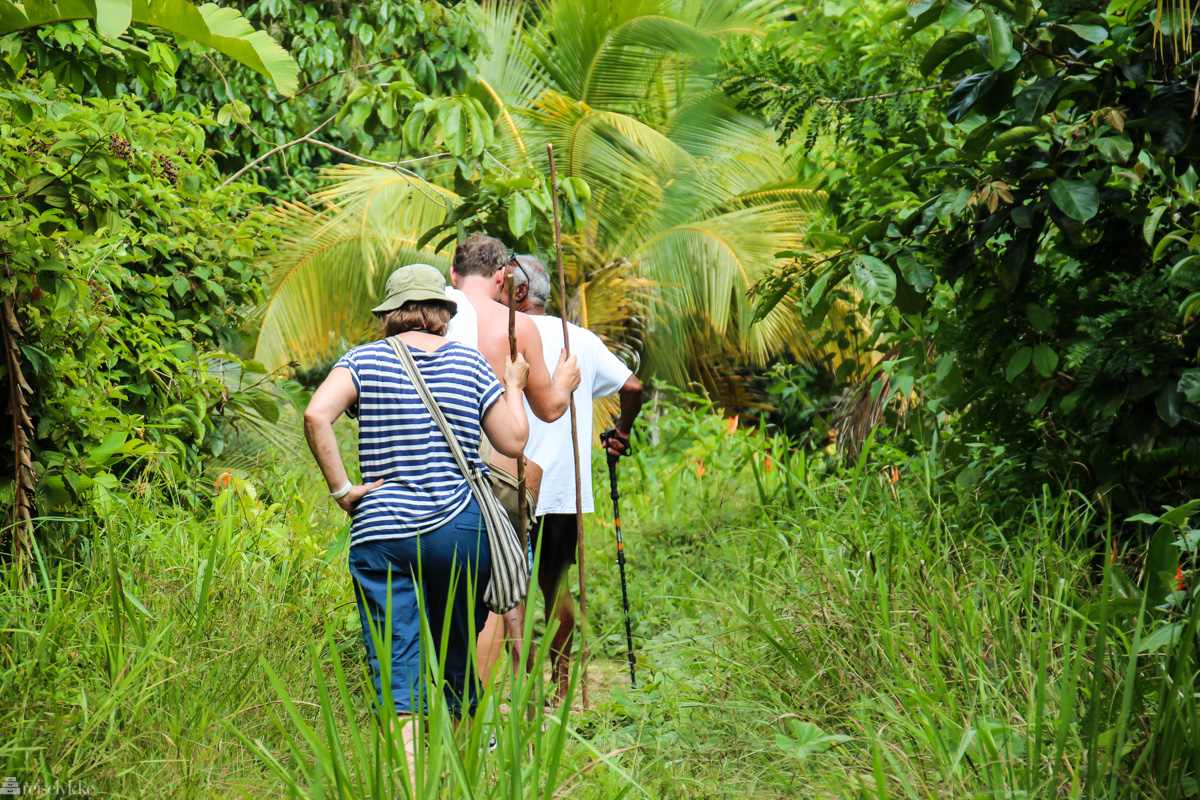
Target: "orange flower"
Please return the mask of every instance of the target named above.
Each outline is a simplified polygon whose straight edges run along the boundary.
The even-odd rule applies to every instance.
[[[1187,584],[1183,574],[1182,565],[1177,566],[1177,573],[1175,577],[1177,581],[1177,588],[1180,590],[1186,590]]]
[[[890,469],[891,483],[897,483],[899,479],[899,473],[897,467],[893,466]]]
[[[698,459],[695,459],[696,466],[696,473],[698,478],[704,476],[706,469],[702,461]]]
[[[765,471],[768,472],[772,471],[773,467],[773,460],[768,456],[765,460]]]
[[[216,480],[214,486],[215,488],[219,489],[223,487],[229,487],[232,473],[227,470],[219,475]]]
[[[734,415],[728,419],[728,433],[732,435],[737,430],[739,422],[739,415]]]

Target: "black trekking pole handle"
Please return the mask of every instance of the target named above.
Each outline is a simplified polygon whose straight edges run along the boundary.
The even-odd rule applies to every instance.
[[[631,687],[636,689],[636,678],[635,671],[636,659],[634,654],[631,629],[630,612],[626,578],[625,561],[619,507],[619,495],[617,477],[617,464],[620,457],[608,452],[608,464],[617,544],[617,562],[619,566],[624,610],[628,657],[631,679]],[[610,440],[617,437],[616,428],[610,428],[599,435],[602,445],[607,449]],[[632,451],[631,444],[624,442],[626,456]]]

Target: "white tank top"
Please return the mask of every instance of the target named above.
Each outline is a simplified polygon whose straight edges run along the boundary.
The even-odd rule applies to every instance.
[[[457,304],[457,309],[455,314],[452,318],[445,334],[445,338],[478,350],[479,333],[477,313],[467,296],[461,291],[456,288],[447,286],[446,291],[446,296]]]

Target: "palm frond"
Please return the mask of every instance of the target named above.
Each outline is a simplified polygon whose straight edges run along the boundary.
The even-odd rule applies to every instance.
[[[335,182],[312,198],[325,206],[321,209],[292,204],[281,207],[277,219],[284,232],[269,282],[268,298],[253,316],[259,328],[254,357],[273,370],[295,361],[308,366],[323,363],[370,337],[375,326],[369,310],[375,305],[388,271],[378,266],[426,262],[448,272],[451,255],[433,252],[432,246],[415,248],[420,235],[443,218],[446,210],[437,200],[455,198],[452,192],[382,168],[343,166],[326,173]]]

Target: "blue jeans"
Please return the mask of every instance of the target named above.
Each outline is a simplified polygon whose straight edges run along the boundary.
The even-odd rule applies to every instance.
[[[436,672],[441,665],[444,697],[453,714],[460,715],[464,703],[473,714],[480,693],[470,649],[488,614],[482,598],[492,567],[485,524],[473,497],[465,509],[435,530],[416,536],[375,541],[350,546],[348,563],[355,587],[363,633],[376,692],[382,705],[382,673],[374,638],[384,642],[388,623],[388,602],[391,597],[391,636],[390,683],[396,713],[410,713],[427,707],[422,697],[422,660]],[[434,641],[439,647],[446,629],[446,647],[435,654],[421,652],[421,617],[417,599],[418,586],[425,606],[425,617]]]

